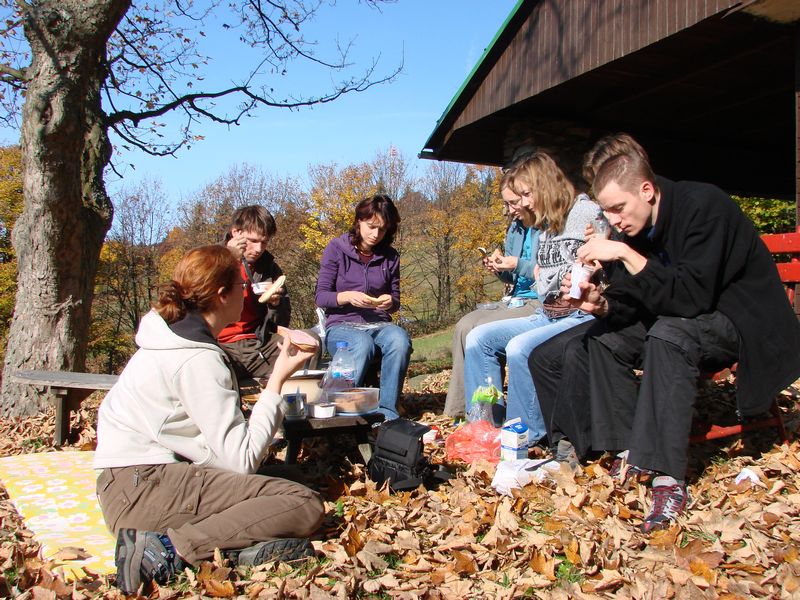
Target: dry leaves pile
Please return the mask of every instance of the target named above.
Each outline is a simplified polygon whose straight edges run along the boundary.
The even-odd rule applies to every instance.
[[[272,564],[232,570],[220,557],[180,576],[170,587],[154,590],[153,598],[223,597],[274,598],[485,598],[559,597],[672,598],[800,598],[800,443],[774,447],[775,433],[764,432],[714,445],[692,447],[691,509],[687,516],[672,528],[645,538],[636,528],[649,504],[649,491],[642,485],[620,491],[598,460],[576,477],[565,469],[545,484],[528,486],[511,497],[499,497],[489,485],[495,468],[488,464],[460,465],[458,477],[432,491],[391,494],[365,479],[362,466],[353,462],[355,447],[316,440],[307,445],[301,458],[304,476],[327,497],[328,516],[314,543],[318,558],[298,565]],[[53,576],[52,567],[36,558],[37,549],[4,494],[1,500],[0,595],[24,594],[30,598],[114,598],[117,593],[104,578],[90,577],[70,585]],[[449,419],[440,416],[447,373],[429,377],[426,393],[406,394],[402,400],[408,416],[437,425],[445,435],[453,429]],[[35,451],[34,439],[50,439],[53,418],[49,416],[1,426],[2,453]],[[793,438],[800,423],[796,392],[788,391],[781,402]],[[730,387],[707,388],[716,406],[730,400]],[[80,444],[90,443],[93,409],[81,413],[85,433]],[[434,462],[445,462],[443,443],[427,446]],[[745,466],[757,474],[757,481],[734,482]]]

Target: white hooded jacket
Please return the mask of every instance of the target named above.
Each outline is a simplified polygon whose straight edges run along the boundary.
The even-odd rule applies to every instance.
[[[229,368],[227,356],[216,343],[199,314],[191,314],[171,327],[154,311],[150,311],[141,321],[135,340],[139,347],[104,400],[98,413],[97,446],[94,463],[96,469],[189,461],[201,466],[218,468],[244,474],[256,472],[283,417],[280,395],[265,390],[254,406],[249,421],[241,413],[235,377]]]

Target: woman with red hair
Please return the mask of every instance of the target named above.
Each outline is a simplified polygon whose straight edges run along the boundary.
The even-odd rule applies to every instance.
[[[100,406],[94,467],[100,470],[96,489],[106,524],[116,535],[117,586],[125,593],[134,593],[153,579],[163,585],[183,564],[211,560],[217,547],[235,564],[257,564],[270,560],[289,560],[314,554],[307,537],[319,526],[325,512],[319,494],[295,482],[255,474],[283,417],[282,384],[314,352],[304,352],[285,341],[266,387],[246,420],[241,412],[236,377],[228,358],[217,342],[218,332],[241,315],[244,285],[238,262],[229,250],[218,245],[192,249],[176,266],[172,279],[162,290],[155,308],[142,318],[135,340],[139,347]]]

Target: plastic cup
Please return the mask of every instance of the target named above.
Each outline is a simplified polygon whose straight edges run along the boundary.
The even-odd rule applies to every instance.
[[[608,239],[610,235],[610,225],[606,219],[602,217],[597,217],[599,218],[594,219],[591,224],[594,232],[593,237],[598,237],[604,239]]]
[[[265,281],[257,282],[253,282],[251,286],[254,293],[258,295],[262,294],[268,289],[272,282],[270,279]]]
[[[571,284],[569,293],[569,297],[575,299],[580,299],[582,296],[582,291],[578,285],[582,282],[588,281],[593,272],[593,269],[581,263],[576,263],[573,264],[571,272]]]

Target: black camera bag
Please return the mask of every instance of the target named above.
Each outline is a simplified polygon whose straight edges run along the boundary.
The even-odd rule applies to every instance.
[[[370,478],[379,485],[388,480],[391,491],[403,491],[415,489],[430,480],[435,473],[423,451],[424,446],[422,436],[429,431],[430,427],[406,419],[398,418],[385,423],[379,428],[373,454],[367,466],[367,472]]]

